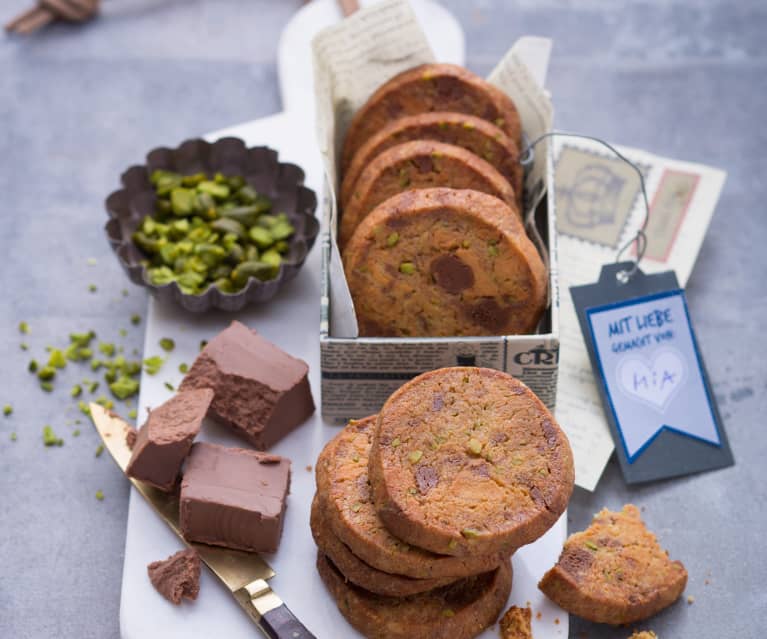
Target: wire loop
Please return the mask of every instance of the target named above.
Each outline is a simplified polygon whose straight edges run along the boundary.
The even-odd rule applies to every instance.
[[[607,148],[623,161],[633,168],[638,175],[644,203],[645,213],[642,223],[636,232],[618,251],[615,262],[620,262],[621,258],[628,248],[635,244],[636,258],[629,270],[622,270],[617,273],[618,280],[622,283],[627,283],[638,270],[640,262],[644,256],[647,248],[647,241],[646,228],[649,221],[650,210],[644,177],[641,169],[613,146],[603,140],[593,136],[582,134],[552,131],[541,135],[529,143],[519,157],[519,163],[525,166],[531,164],[534,159],[534,147],[543,140],[558,136],[584,139],[596,142]]]

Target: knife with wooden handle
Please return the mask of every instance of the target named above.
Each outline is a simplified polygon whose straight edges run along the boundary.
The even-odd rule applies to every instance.
[[[256,553],[236,550],[196,543],[187,542],[181,534],[179,526],[179,503],[177,494],[162,492],[138,480],[128,478],[137,490],[184,543],[198,552],[200,558],[227,587],[237,602],[269,639],[315,639],[314,635],[298,620],[268,584],[268,580],[275,574],[271,567]],[[126,435],[132,426],[98,404],[90,403],[89,407],[92,420],[106,448],[124,474],[132,453],[126,442]]]

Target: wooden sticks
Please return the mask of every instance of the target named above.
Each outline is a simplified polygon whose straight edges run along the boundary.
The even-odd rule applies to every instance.
[[[100,0],[38,0],[38,5],[23,13],[5,25],[6,31],[21,34],[29,34],[43,27],[53,21],[58,19],[74,22],[83,22],[95,16],[99,11]]]

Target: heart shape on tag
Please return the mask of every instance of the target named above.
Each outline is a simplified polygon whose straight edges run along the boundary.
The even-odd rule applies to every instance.
[[[656,352],[651,362],[645,358],[637,356],[626,357],[618,365],[617,376],[622,390],[629,395],[642,401],[660,411],[664,410],[682,385],[687,375],[686,363],[682,356],[673,349],[663,349]]]

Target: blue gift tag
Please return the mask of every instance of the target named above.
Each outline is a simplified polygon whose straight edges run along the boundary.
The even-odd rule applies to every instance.
[[[647,275],[638,270],[628,282],[616,277],[626,265],[617,264],[604,267],[598,284],[571,288],[572,295],[598,382],[624,474],[630,483],[690,473],[730,465],[733,461],[692,327],[683,290],[679,289],[674,273]]]

